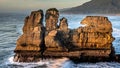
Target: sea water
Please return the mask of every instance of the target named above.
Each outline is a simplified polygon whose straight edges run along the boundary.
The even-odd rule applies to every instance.
[[[120,68],[120,63],[114,62],[103,62],[91,63],[83,62],[85,63],[80,63],[76,64],[67,58],[63,57],[64,58],[54,59],[50,59],[42,60],[38,62],[34,63],[23,63],[13,62],[14,50],[16,46],[16,41],[22,33],[22,29],[24,22],[24,18],[28,15],[20,14],[0,14],[0,68]],[[115,47],[116,54],[120,54],[120,16],[107,16],[111,22],[113,26],[112,29],[113,27],[113,37],[115,37],[115,41],[113,43],[114,49]],[[72,15],[62,14],[60,17],[60,18],[65,17],[69,20],[68,21],[69,28],[74,29],[80,27],[78,26],[83,26],[80,23],[82,19],[83,19],[87,16],[83,15]]]

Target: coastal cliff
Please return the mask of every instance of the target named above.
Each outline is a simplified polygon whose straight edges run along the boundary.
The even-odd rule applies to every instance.
[[[84,27],[80,27],[76,29],[69,29],[68,26],[68,22],[66,18],[64,16],[62,19],[58,20],[59,16],[59,11],[55,8],[51,8],[47,10],[45,14],[45,24],[46,26],[43,25],[43,16],[44,18],[43,11],[41,10],[31,12],[31,15],[25,18],[25,22],[23,28],[23,34],[18,38],[15,50],[14,49],[15,54],[14,59],[15,62],[35,62],[40,61],[41,58],[45,58],[50,57],[48,58],[57,57],[63,57],[74,58],[85,59],[89,60],[94,59],[100,60],[104,58],[104,59],[108,58],[109,60],[112,56],[113,59],[115,57],[114,48],[112,47],[112,43],[114,39],[112,35],[112,25],[110,21],[109,21],[107,17],[99,16],[88,16],[81,21],[81,24],[85,25]],[[58,22],[59,20],[59,24]]]

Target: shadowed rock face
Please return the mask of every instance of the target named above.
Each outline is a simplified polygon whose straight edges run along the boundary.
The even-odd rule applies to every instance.
[[[63,17],[64,18],[60,19],[60,23],[61,24],[57,25],[58,21],[59,13],[57,9],[53,8],[46,10],[46,13],[45,18],[46,24],[45,28],[42,23],[43,19],[43,14],[42,10],[37,11],[33,11],[30,16],[26,17],[25,22],[23,29],[23,33],[17,41],[17,45],[15,49],[15,53],[16,53],[14,57],[14,61],[19,62],[36,62],[40,60],[40,58],[51,57],[65,57],[74,58],[78,58],[86,60],[86,58],[89,60],[94,60],[90,58],[92,58],[101,60],[106,59],[115,58],[114,48],[112,46],[112,42],[114,39],[112,35],[112,25],[110,21],[109,21],[107,17],[97,16],[88,16],[84,19],[82,20],[81,24],[83,24],[87,26],[76,28],[78,29],[69,29],[68,26],[67,19]]]

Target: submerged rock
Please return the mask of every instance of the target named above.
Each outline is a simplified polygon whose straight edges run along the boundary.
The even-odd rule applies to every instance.
[[[113,49],[112,44],[112,43],[114,39],[112,35],[112,25],[110,21],[109,21],[107,17],[99,16],[88,16],[84,19],[82,20],[81,24],[83,24],[87,26],[76,28],[78,29],[69,29],[68,26],[67,19],[63,17],[64,18],[60,19],[60,24],[58,25],[59,12],[57,9],[53,8],[46,10],[45,20],[46,22],[46,26],[44,27],[42,22],[43,20],[43,11],[41,10],[37,11],[33,11],[30,16],[26,17],[25,22],[23,29],[23,35],[20,36],[17,41],[17,45],[14,51],[15,51],[16,55],[15,53],[14,61],[19,62],[36,62],[40,60],[40,58],[53,57],[66,57],[73,58],[86,59],[86,57],[89,61],[92,58],[100,59],[110,59],[111,57],[115,59],[114,47]]]

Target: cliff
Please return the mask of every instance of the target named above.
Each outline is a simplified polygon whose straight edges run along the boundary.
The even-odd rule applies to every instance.
[[[109,21],[107,17],[99,16],[88,16],[84,19],[81,22],[81,24],[87,25],[84,27],[80,27],[76,29],[69,29],[67,20],[64,16],[60,21],[58,26],[59,11],[57,9],[53,8],[47,10],[45,16],[46,26],[43,26],[43,22],[42,24],[43,18],[43,11],[41,10],[37,11],[33,11],[30,16],[29,16],[25,18],[25,22],[23,28],[23,34],[18,38],[15,50],[13,51],[16,53],[14,57],[14,61],[17,62],[35,62],[40,61],[41,58],[45,58],[60,57],[78,58],[86,60],[96,59],[95,61],[103,59],[103,58],[106,59],[106,60],[112,58],[110,57],[115,57],[114,49],[112,46],[112,42],[114,39],[112,35],[112,25],[110,21]]]
[[[68,13],[75,14],[120,14],[120,0],[92,0],[88,2],[87,2],[82,5],[74,7],[61,10],[61,13],[66,13],[70,14]]]

